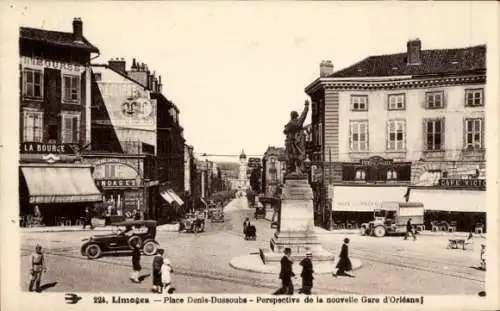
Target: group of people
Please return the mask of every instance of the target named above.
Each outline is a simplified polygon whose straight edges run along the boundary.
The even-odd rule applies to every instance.
[[[164,249],[159,249],[153,259],[152,268],[153,284],[152,291],[158,293],[173,293],[176,289],[172,286],[171,279],[171,274],[173,270],[170,262],[166,256]],[[140,272],[142,268],[141,265],[141,250],[140,243],[136,243],[133,248],[132,253],[132,266],[133,270],[130,276],[130,280],[135,283],[140,283]]]
[[[294,291],[294,288],[292,280],[295,276],[293,268],[292,252],[290,248],[284,248],[284,255],[280,261],[281,267],[279,277],[281,280],[282,284],[281,288],[274,292],[274,295],[293,295]],[[303,294],[310,295],[313,287],[314,273],[312,258],[312,252],[308,251],[305,258],[301,260],[299,264],[302,268],[301,276],[302,280],[302,286],[299,291],[299,294]],[[346,273],[346,271],[352,271],[352,264],[349,258],[348,249],[349,239],[345,237],[341,250],[337,264],[333,273],[333,277],[342,276],[352,276]]]

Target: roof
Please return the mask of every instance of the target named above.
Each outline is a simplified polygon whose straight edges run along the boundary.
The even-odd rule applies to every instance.
[[[20,39],[24,40],[28,40],[42,42],[47,44],[79,49],[85,50],[89,52],[99,53],[98,48],[93,45],[83,36],[83,42],[78,42],[74,40],[74,36],[72,32],[68,32],[52,31],[41,29],[25,27],[20,27]]]
[[[107,64],[97,64],[93,63],[92,65],[91,63],[91,67],[101,67],[110,70],[123,77],[136,84],[147,90],[147,87],[143,85],[143,84],[132,78],[128,75],[127,74],[115,69]]]
[[[370,56],[355,64],[334,73],[328,77],[365,77],[388,76],[402,76],[409,75],[413,76],[430,75],[442,75],[461,74],[486,70],[486,45],[478,45],[476,46],[452,49],[421,50],[421,64],[415,65],[407,65],[407,52],[403,53],[374,56]]]

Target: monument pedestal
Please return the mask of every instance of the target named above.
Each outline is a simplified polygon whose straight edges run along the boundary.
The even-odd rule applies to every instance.
[[[292,260],[299,260],[305,257],[307,252],[312,252],[313,261],[334,261],[334,256],[323,248],[315,232],[314,225],[313,198],[313,193],[306,176],[297,175],[299,176],[290,176],[286,178],[282,194],[281,208],[280,231],[275,233],[274,237],[270,240],[270,250],[266,251],[262,249],[260,251],[261,257],[265,263],[280,261],[285,248],[290,248],[292,252]]]

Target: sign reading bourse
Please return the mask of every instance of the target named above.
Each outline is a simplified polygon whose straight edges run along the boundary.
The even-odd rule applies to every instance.
[[[474,189],[485,190],[486,188],[486,180],[484,179],[439,179],[439,186],[444,188],[455,189],[459,188],[460,189]]]
[[[51,154],[49,153],[56,154],[75,154],[75,150],[71,145],[67,144],[51,144],[47,143],[29,142],[23,142],[20,146],[20,153],[29,154]]]

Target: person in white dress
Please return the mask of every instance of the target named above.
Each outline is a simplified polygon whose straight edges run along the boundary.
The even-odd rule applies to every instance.
[[[174,292],[175,290],[171,283],[171,274],[173,271],[172,267],[171,269],[171,264],[168,258],[164,257],[163,264],[161,270],[161,278],[163,287],[163,291],[164,293],[168,293],[170,294]]]

